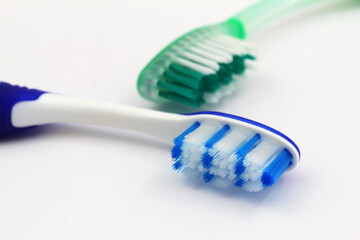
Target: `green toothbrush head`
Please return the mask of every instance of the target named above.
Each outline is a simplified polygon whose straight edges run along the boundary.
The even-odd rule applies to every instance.
[[[146,99],[157,102],[162,102],[171,101],[195,107],[199,107],[204,104],[211,103],[216,104],[225,96],[232,94],[236,88],[236,84],[238,80],[237,76],[243,74],[246,69],[245,61],[249,59],[254,60],[255,58],[252,52],[253,47],[239,38],[243,38],[245,33],[238,21],[230,21],[220,24],[197,29],[182,36],[162,50],[144,69],[141,73],[138,80],[138,91]]]
[[[237,76],[243,73],[246,69],[245,60],[255,60],[251,44],[244,42],[243,39],[273,20],[297,9],[322,2],[326,3],[339,1],[341,0],[262,0],[222,23],[197,29],[182,36],[168,46],[155,57],[144,69],[141,73],[138,80],[138,91],[146,99],[157,102],[163,102],[170,101],[197,107],[207,103],[217,103],[223,97],[231,94],[236,88]]]

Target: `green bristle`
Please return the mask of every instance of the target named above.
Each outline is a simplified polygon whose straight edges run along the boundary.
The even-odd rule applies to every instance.
[[[255,61],[256,59],[256,57],[255,56],[250,54],[247,54],[244,56],[245,58],[246,59]]]
[[[138,90],[144,98],[160,103],[165,102],[174,101],[183,103],[187,105],[198,106],[204,103],[215,104],[224,97],[231,93],[233,88],[227,86],[237,79],[235,75],[244,73],[246,69],[246,60],[256,60],[252,53],[253,47],[236,38],[241,36],[229,34],[230,30],[239,26],[224,27],[221,23],[221,25],[202,28],[197,29],[184,35],[172,43],[164,49],[147,65],[139,76],[138,85]]]
[[[203,77],[204,89],[207,92],[215,92],[221,85],[220,81],[220,77],[216,74],[211,74],[213,75],[207,75]]]
[[[172,63],[168,68],[180,74],[196,80],[201,81],[204,75],[204,74],[197,72],[199,71],[193,70],[183,66],[176,63]]]
[[[232,81],[232,75],[234,70],[232,66],[229,64],[224,63],[220,63],[220,71],[219,69],[218,73],[220,77],[220,81],[224,84],[227,84]]]
[[[169,69],[168,69],[164,72],[163,76],[168,80],[171,82],[178,83],[176,84],[182,85],[188,87],[192,89],[196,89],[198,90],[202,88],[203,86],[201,80],[196,79],[188,77],[176,72]]]
[[[203,85],[203,90],[206,92],[214,92],[221,86],[220,81],[221,83],[221,79],[218,74],[204,75],[206,74],[199,73],[199,72],[180,65],[175,63],[172,63],[169,68],[174,72],[192,79],[201,81]]]
[[[193,100],[188,99],[181,96],[177,94],[163,91],[160,91],[159,94],[160,97],[166,98],[172,101],[176,102],[190,106],[195,107],[199,107],[206,102],[201,98]]]
[[[234,81],[234,74],[242,74],[246,69],[245,60],[255,60],[255,56],[248,54],[240,55],[232,54],[232,50],[227,53],[231,54],[233,58],[231,62],[216,62],[218,67],[210,61],[215,62],[217,58],[210,55],[210,57],[205,54],[193,52],[200,58],[193,57],[190,55],[181,60],[171,62],[168,66],[168,62],[161,62],[160,70],[152,70],[152,74],[156,75],[158,81],[156,85],[156,91],[160,101],[161,98],[195,107],[198,107],[207,102],[204,97],[205,94],[212,94],[226,85]],[[149,93],[139,88],[144,95],[152,99],[155,99],[153,92]],[[227,50],[220,47],[218,52],[214,50],[213,54],[222,56],[221,51],[226,52]],[[205,61],[201,61],[201,57],[205,59],[209,57],[209,63]],[[147,83],[145,77],[141,78],[143,84]],[[193,66],[185,61],[191,62],[195,65]],[[158,73],[165,68],[163,74]],[[159,61],[153,63],[159,65]],[[208,98],[209,102],[212,102],[212,99]],[[203,49],[204,52],[209,50]],[[222,97],[220,92],[219,98]],[[199,68],[195,67],[199,64]]]
[[[195,100],[201,98],[202,98],[202,92],[196,90],[190,89],[186,87],[179,85],[178,84],[164,81],[160,81],[159,80],[158,85],[160,88],[169,92],[172,92],[189,99],[191,100]]]
[[[232,62],[227,64],[224,66],[228,69],[226,70],[232,73],[233,73],[234,69],[233,64],[232,66]]]
[[[234,56],[233,65],[234,69],[234,73],[237,74],[242,74],[245,70],[246,69],[245,60],[246,60],[245,56],[236,56],[238,55]]]

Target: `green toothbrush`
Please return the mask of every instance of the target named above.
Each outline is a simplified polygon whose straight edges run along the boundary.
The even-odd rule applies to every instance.
[[[320,2],[330,2],[335,0],[264,0],[222,23],[203,27],[190,32],[182,36],[170,44],[155,57],[144,69],[141,73],[138,79],[138,91],[145,98],[157,102],[162,102],[171,101],[195,107],[199,107],[204,104],[211,103],[216,104],[224,97],[232,94],[236,89],[236,85],[238,81],[238,75],[242,74],[246,69],[246,60],[255,60],[253,45],[243,41],[248,36],[261,27],[272,20],[291,11],[310,4]]]

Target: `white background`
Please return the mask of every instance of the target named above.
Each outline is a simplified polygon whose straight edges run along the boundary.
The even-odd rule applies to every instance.
[[[295,140],[302,150],[303,157],[298,168],[284,176],[276,186],[257,194],[226,193],[188,183],[171,169],[169,146],[143,136],[117,130],[71,125],[42,127],[18,137],[0,141],[0,240],[27,239],[257,239],[359,239],[360,189],[359,127],[360,75],[360,5],[344,5],[307,11],[293,15],[270,25],[249,39],[259,45],[259,59],[246,76],[238,94],[212,109],[239,115],[262,122],[282,131]],[[32,0],[0,0],[0,79],[13,83],[66,94],[116,102],[154,109],[170,111],[168,106],[159,106],[141,99],[136,90],[136,79],[143,66],[164,46],[183,33],[199,26],[223,20],[256,1],[226,0],[222,1],[206,0],[187,1],[103,0]],[[185,112],[189,109],[170,109]]]

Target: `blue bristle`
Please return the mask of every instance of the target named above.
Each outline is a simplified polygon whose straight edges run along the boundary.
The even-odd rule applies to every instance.
[[[173,165],[173,169],[177,171],[181,169],[183,165],[183,162],[180,160],[176,161]]]
[[[180,135],[174,139],[174,143],[175,145],[180,144],[182,143],[186,136],[187,135],[194,131],[195,130],[200,126],[200,123],[199,122],[195,122],[193,125],[186,130]]]
[[[229,125],[224,125],[224,127],[222,128],[209,139],[205,144],[206,147],[208,148],[212,148],[214,144],[215,144],[220,140],[222,139],[225,134],[229,131],[230,127]]]
[[[202,160],[202,164],[205,169],[209,169],[212,165],[213,157],[207,152],[203,155]]]
[[[265,169],[262,174],[261,180],[264,187],[269,187],[271,186],[278,181],[281,176],[287,169],[292,164],[291,161],[293,157],[291,153],[286,149],[283,149],[275,158]]]
[[[248,153],[254,148],[260,139],[262,137],[258,134],[255,134],[252,138],[245,143],[240,146],[236,152],[236,155],[242,158],[245,158]]]
[[[242,187],[245,182],[242,178],[239,178],[234,184],[234,186],[238,187]]]
[[[191,133],[195,130],[200,126],[200,124],[199,122],[195,122],[193,125],[186,130],[180,135],[174,139],[174,145],[172,149],[171,150],[171,154],[173,161],[176,161],[182,154],[182,148],[183,142],[186,136]]]
[[[209,149],[213,148],[214,144],[215,144],[223,138],[226,133],[230,130],[230,126],[228,125],[224,125],[224,127],[222,128],[211,137],[205,144],[205,146],[207,149],[206,153],[202,156],[202,164],[204,168],[208,169],[212,166],[212,162],[213,158],[209,153]]]
[[[173,161],[174,161],[180,157],[182,153],[182,152],[181,148],[182,144],[176,144],[176,146],[175,144],[171,150],[171,154]]]
[[[234,168],[235,172],[236,175],[239,176],[244,172],[245,168],[245,167],[243,164],[243,162],[246,156],[252,149],[256,147],[261,137],[259,134],[255,134],[252,138],[243,144],[239,147],[235,154],[237,157],[237,161]]]
[[[209,172],[205,172],[203,175],[203,179],[205,182],[206,183],[210,182],[215,176],[208,171]]]
[[[234,173],[238,176],[239,176],[244,172],[245,168],[244,164],[243,166],[243,160],[245,159],[240,159],[242,160],[238,160],[235,166],[235,170]]]

